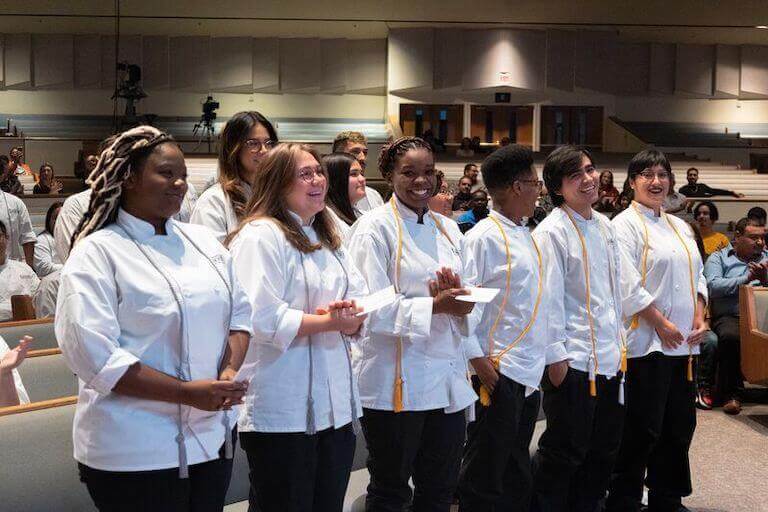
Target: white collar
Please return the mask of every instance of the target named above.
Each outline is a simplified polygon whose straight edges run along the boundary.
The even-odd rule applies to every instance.
[[[419,215],[409,207],[402,202],[397,196],[394,192],[392,196],[394,198],[400,217],[405,220],[418,221]],[[427,207],[423,216],[422,221],[427,225],[427,219],[430,219],[429,222],[431,223],[431,217],[429,208]]]
[[[632,205],[637,208],[638,211],[646,216],[655,219],[660,219],[663,215],[663,210],[664,209],[660,210],[660,215],[656,215],[654,210],[642,204],[637,201],[633,200]]]
[[[492,209],[488,215],[492,215],[501,222],[501,223],[514,230],[518,230],[522,229],[529,230],[523,223],[519,224],[504,215],[498,210]]]
[[[592,209],[592,215],[590,219],[586,219],[577,212],[572,208],[564,203],[561,206],[561,207],[567,215],[569,212],[573,218],[580,223],[584,223],[588,224],[592,223],[597,222],[596,212]]]
[[[132,215],[122,208],[118,210],[117,223],[138,241],[144,241],[156,236],[155,227],[150,223]],[[174,232],[173,226],[174,220],[170,218],[166,220],[165,228],[168,235]]]
[[[312,225],[315,219],[315,216],[313,216],[309,219],[308,223],[305,224],[302,218],[296,213],[290,210],[287,210],[289,215],[303,228],[313,227],[312,226]]]

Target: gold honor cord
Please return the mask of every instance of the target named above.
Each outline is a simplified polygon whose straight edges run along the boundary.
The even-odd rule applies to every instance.
[[[584,237],[575,220],[569,211],[567,206],[563,205],[562,209],[566,214],[573,225],[578,235],[581,245],[583,270],[585,274],[586,302],[587,317],[590,330],[591,343],[592,347],[591,355],[592,365],[588,362],[589,384],[589,391],[591,396],[597,396],[596,385],[596,375],[599,369],[598,361],[596,351],[596,343],[593,317],[591,309],[591,294],[589,264],[586,242]]]
[[[403,410],[403,391],[402,368],[403,344],[401,336],[398,335],[396,345],[395,376],[393,395],[393,406],[394,412],[398,413]],[[402,221],[396,203],[394,193],[390,201],[397,229],[397,243],[395,267],[395,280],[394,285],[396,293],[400,293],[400,288],[399,284],[401,269],[401,262],[403,250],[403,234]],[[434,222],[437,228],[448,240],[451,245],[456,248],[453,242],[437,218],[436,218],[430,210],[428,213]]]
[[[489,333],[488,345],[488,354],[494,367],[498,372],[501,358],[521,341],[532,327],[537,317],[539,307],[542,295],[543,285],[542,273],[543,269],[542,258],[540,250],[534,239],[531,236],[531,241],[536,252],[537,256],[538,274],[537,295],[535,301],[531,318],[519,335],[504,349],[494,356],[493,354],[494,342],[494,335],[505,309],[508,299],[511,287],[511,273],[512,261],[508,238],[501,224],[492,214],[487,217],[492,220],[498,228],[504,241],[506,257],[506,272],[505,293],[502,299],[499,311]],[[479,396],[480,401],[483,406],[489,406],[491,401],[490,392],[485,385],[481,385]]]
[[[667,222],[673,231],[686,252],[688,263],[689,276],[693,305],[694,318],[695,317],[697,305],[697,295],[693,273],[693,263],[690,251],[684,240],[675,226],[666,213],[661,212],[661,214]],[[643,287],[645,286],[647,271],[647,255],[649,248],[649,242],[647,224],[636,203],[633,206],[644,228],[644,241],[642,267],[642,278],[641,282]],[[689,344],[689,350],[687,370],[687,381],[693,381],[693,363],[692,348]],[[637,315],[634,315],[631,329],[637,328],[638,320]]]

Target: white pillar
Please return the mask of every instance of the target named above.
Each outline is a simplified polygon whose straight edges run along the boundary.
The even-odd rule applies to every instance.
[[[533,114],[532,127],[533,131],[532,142],[532,150],[535,152],[539,152],[541,149],[541,103],[537,103],[533,105]]]
[[[464,101],[463,106],[463,125],[462,127],[463,137],[467,137],[471,138],[471,104]]]

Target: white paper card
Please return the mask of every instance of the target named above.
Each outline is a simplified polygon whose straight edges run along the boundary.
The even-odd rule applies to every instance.
[[[357,316],[362,316],[377,310],[394,302],[397,298],[394,286],[389,286],[366,297],[355,299],[357,306],[363,308],[363,312],[357,314]]]
[[[470,292],[469,295],[460,295],[455,298],[458,300],[467,302],[482,303],[488,303],[492,301],[499,292],[501,290],[497,288],[466,287],[465,287],[466,290]]]

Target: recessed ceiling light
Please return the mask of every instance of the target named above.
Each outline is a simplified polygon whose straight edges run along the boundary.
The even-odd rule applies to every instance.
[[[755,28],[760,29],[768,29],[768,25],[759,25],[755,26]]]

